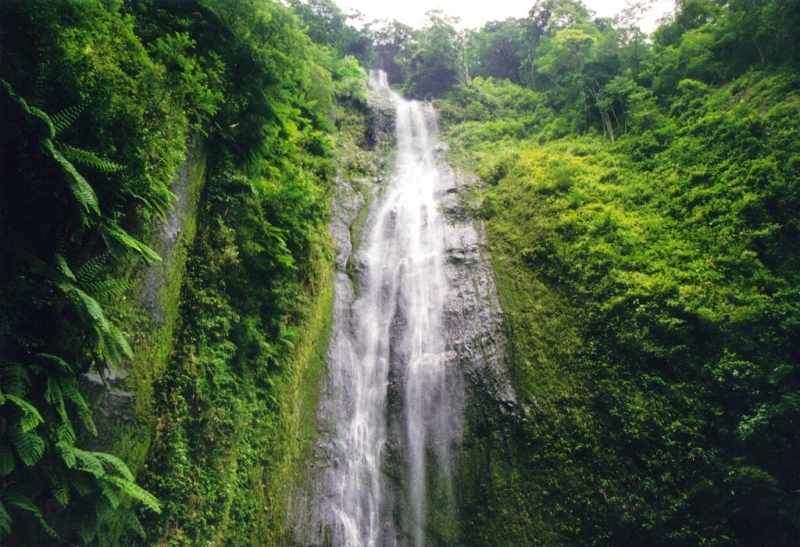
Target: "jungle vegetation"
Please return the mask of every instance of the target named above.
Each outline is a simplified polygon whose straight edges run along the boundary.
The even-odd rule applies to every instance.
[[[484,219],[509,343],[509,372],[519,400],[512,412],[498,412],[491,401],[473,405],[462,460],[461,495],[465,545],[593,544],[628,545],[789,545],[800,539],[800,361],[800,246],[800,137],[800,56],[798,38],[800,4],[779,0],[739,1],[681,0],[674,13],[649,39],[635,27],[636,8],[613,20],[594,18],[578,0],[539,0],[526,18],[494,22],[474,31],[459,31],[443,13],[429,13],[429,22],[394,51],[390,40],[379,48],[383,64],[409,94],[435,100],[454,162],[484,181],[466,197],[475,216]]]
[[[329,320],[331,253],[327,224],[335,174],[374,176],[378,165],[369,152],[365,67],[382,68],[407,95],[435,101],[453,163],[481,179],[463,198],[474,217],[485,223],[508,338],[509,372],[518,400],[510,410],[476,397],[469,410],[458,485],[464,545],[602,544],[725,545],[795,544],[800,536],[800,283],[799,4],[793,0],[677,0],[675,13],[649,38],[636,27],[636,5],[615,19],[596,19],[579,0],[535,0],[528,16],[464,31],[445,13],[432,12],[421,30],[388,20],[357,26],[331,0],[249,1],[78,0],[0,3],[0,177],[0,542],[195,545],[286,544],[286,501],[298,460],[308,456]],[[104,409],[89,378],[113,378],[122,369],[130,375],[121,384],[134,401],[103,448],[95,440]],[[164,225],[180,209],[184,228],[173,247],[160,244]],[[145,272],[164,263],[164,289],[153,296]]]

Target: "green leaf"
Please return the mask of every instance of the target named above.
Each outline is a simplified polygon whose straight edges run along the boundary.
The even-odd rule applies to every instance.
[[[45,140],[44,145],[45,149],[49,151],[60,166],[67,179],[71,193],[77,205],[85,225],[91,215],[100,215],[99,204],[96,194],[93,189],[85,179],[79,174],[75,168],[54,146],[50,140]]]
[[[82,112],[84,109],[84,105],[75,105],[59,112],[51,116],[50,117],[54,127],[54,136],[62,132],[72,124]]]
[[[33,466],[40,460],[44,453],[46,445],[43,439],[39,436],[31,431],[23,432],[18,423],[16,427],[11,428],[9,437],[18,455],[25,465],[29,467]]]
[[[3,540],[10,534],[11,530],[12,521],[10,516],[7,511],[2,501],[2,498],[0,498],[0,540]]]
[[[103,480],[99,480],[98,483],[101,491],[103,495],[109,503],[114,510],[120,505],[120,499],[117,493],[117,489],[111,486],[108,481]]]
[[[0,373],[0,377],[2,388],[2,393],[15,395],[22,398],[28,391],[31,385],[31,379],[28,368],[17,362],[4,362]]]
[[[35,356],[55,365],[60,372],[67,373],[72,373],[72,367],[66,361],[59,357],[55,355],[47,353],[39,353]]]
[[[114,223],[108,222],[103,224],[101,234],[107,246],[113,254],[119,247],[136,252],[147,264],[152,264],[162,260],[160,256],[148,246],[132,237],[126,232]]]
[[[123,166],[114,162],[104,159],[89,151],[73,147],[65,144],[59,143],[57,147],[64,157],[71,162],[106,173],[118,172],[123,169]]]
[[[6,394],[5,399],[15,404],[23,412],[23,416],[20,422],[21,431],[26,434],[44,421],[40,413],[34,406],[18,396]]]
[[[68,505],[70,497],[70,489],[68,480],[60,474],[54,474],[51,479],[53,496],[59,503],[62,507],[66,507]]]
[[[84,471],[98,478],[103,477],[106,473],[101,461],[96,457],[95,453],[82,450],[77,448],[73,448],[74,454],[78,462],[77,469]]]
[[[60,254],[56,254],[55,257],[56,264],[60,272],[71,281],[77,281],[75,276],[69,267],[66,261]]]
[[[67,468],[72,469],[76,467],[77,463],[77,459],[75,451],[73,444],[66,441],[61,440],[56,443],[56,448],[58,451]]]
[[[111,475],[107,475],[101,478],[118,486],[121,491],[136,500],[142,503],[146,507],[157,514],[161,514],[161,505],[157,498],[136,484],[128,480]]]
[[[76,406],[79,417],[84,425],[93,435],[97,436],[97,431],[92,419],[92,413],[82,394],[78,390],[74,383],[66,379],[58,379],[57,381],[64,397]]]
[[[32,514],[39,522],[47,533],[54,538],[58,538],[58,534],[51,528],[44,518],[40,509],[31,499],[23,495],[17,493],[5,491],[0,493],[0,499],[5,505],[12,506]]]
[[[107,464],[126,480],[134,481],[134,476],[124,461],[117,457],[107,453],[95,452],[94,455],[100,460]]]
[[[16,467],[16,460],[10,447],[7,443],[0,444],[0,477],[8,476]]]

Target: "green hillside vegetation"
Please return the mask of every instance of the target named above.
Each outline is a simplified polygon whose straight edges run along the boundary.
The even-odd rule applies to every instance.
[[[462,496],[466,518],[464,543],[485,545],[556,544],[791,544],[797,541],[800,474],[800,354],[799,202],[800,190],[800,81],[797,32],[800,8],[784,1],[724,2],[682,1],[674,20],[658,29],[651,44],[622,20],[592,20],[577,1],[537,1],[528,19],[490,24],[463,37],[461,80],[437,100],[456,163],[478,174],[485,184],[468,198],[477,217],[485,219],[509,341],[511,378],[520,401],[512,416],[474,413],[463,459]]]
[[[331,297],[331,246],[326,230],[333,177],[336,111],[365,112],[366,76],[355,60],[309,40],[304,26],[290,9],[272,2],[158,1],[4,2],[0,19],[2,51],[2,276],[0,284],[0,437],[0,542],[21,543],[140,544],[143,540],[155,544],[276,544],[283,533],[287,485],[310,426],[299,432],[299,418],[314,414]],[[95,399],[84,378],[87,371],[114,378],[122,366],[130,377],[112,385],[133,393],[135,403],[120,415],[104,419],[103,395]],[[181,201],[178,241],[166,245],[160,236],[173,208]],[[157,291],[146,282],[148,265],[157,265],[160,284]],[[95,440],[97,419],[107,424]]]

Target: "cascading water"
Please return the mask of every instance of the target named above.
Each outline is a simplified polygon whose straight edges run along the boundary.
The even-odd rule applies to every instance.
[[[479,239],[470,223],[447,220],[444,211],[454,207],[459,179],[438,157],[435,113],[431,105],[404,99],[389,89],[384,72],[372,71],[369,86],[374,101],[389,103],[395,110],[397,149],[395,169],[386,186],[378,191],[366,223],[359,251],[353,256],[347,227],[354,220],[353,207],[338,205],[340,216],[349,217],[333,228],[337,246],[336,296],[332,339],[328,357],[328,383],[321,409],[323,465],[305,509],[294,508],[295,538],[304,545],[421,547],[429,543],[455,543],[458,533],[453,477],[461,440],[465,393],[463,376],[502,352],[496,340],[498,311],[491,275],[480,255]],[[350,260],[356,268],[345,267]]]

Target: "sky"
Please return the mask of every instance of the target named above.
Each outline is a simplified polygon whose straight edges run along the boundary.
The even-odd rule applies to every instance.
[[[440,8],[448,15],[460,17],[462,28],[479,28],[489,21],[504,20],[511,17],[518,18],[526,17],[535,0],[333,0],[346,14],[352,9],[360,11],[368,21],[376,19],[395,19],[415,28],[420,28],[425,20],[425,14],[428,10]],[[625,7],[627,0],[583,0],[585,5],[600,17],[612,17]],[[671,11],[674,5],[674,0],[654,0],[654,6],[649,16],[640,23],[640,28],[646,32],[650,32],[655,28],[657,20],[666,12]]]

